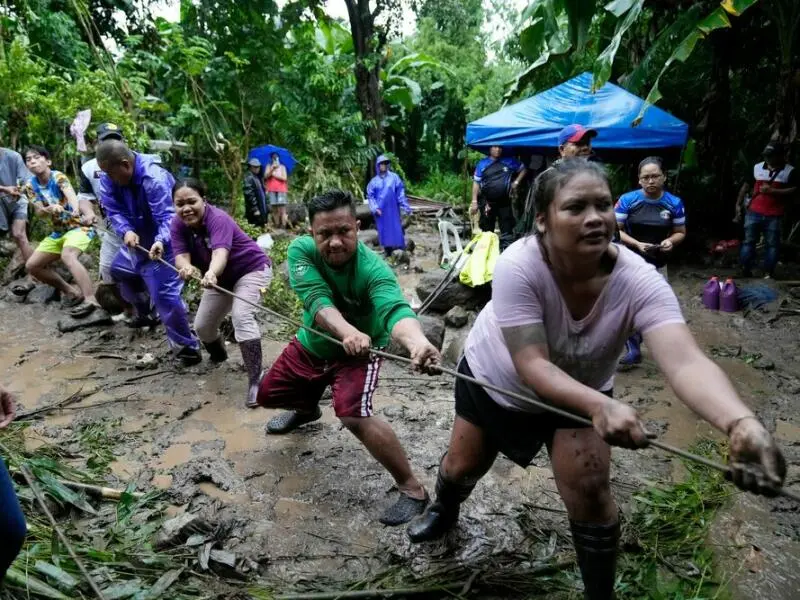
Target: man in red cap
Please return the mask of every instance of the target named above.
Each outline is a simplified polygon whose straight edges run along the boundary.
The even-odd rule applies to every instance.
[[[592,152],[591,144],[593,138],[597,137],[597,131],[578,124],[571,124],[562,129],[559,133],[558,140],[559,153],[561,158],[580,157],[588,158]]]

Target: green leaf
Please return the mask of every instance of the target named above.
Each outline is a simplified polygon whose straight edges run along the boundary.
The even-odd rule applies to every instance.
[[[384,96],[384,100],[387,104],[392,105],[400,106],[408,112],[413,111],[414,103],[411,92],[408,87],[402,86],[395,86],[385,91]]]
[[[634,0],[633,6],[629,8],[624,19],[617,23],[615,34],[609,44],[598,57],[595,63],[593,77],[592,90],[594,91],[602,87],[610,78],[614,60],[624,35],[627,31],[637,20],[641,13],[644,2],[644,0]]]
[[[162,596],[178,579],[184,571],[184,568],[170,570],[164,573],[148,591],[143,596],[145,600],[156,600]]]
[[[144,592],[139,579],[133,579],[135,580],[111,585],[101,590],[106,600],[123,600]]]
[[[693,51],[698,41],[699,41],[705,37],[700,31],[694,30],[677,46],[672,55],[665,64],[664,71],[673,62],[677,60],[684,63],[689,57]]]
[[[721,7],[716,9],[698,24],[697,27],[703,34],[707,35],[712,31],[718,29],[731,27],[731,23],[727,12]]]
[[[760,0],[722,0],[721,5],[725,11],[734,16],[739,16],[748,9],[757,3]]]
[[[596,0],[564,0],[564,7],[569,20],[569,37],[570,41],[577,51],[581,51],[585,46],[588,36],[589,29],[596,10]]]
[[[529,59],[534,60],[541,55],[542,47],[544,42],[545,30],[545,22],[543,17],[536,17],[531,24],[520,33],[520,48],[524,56]]]
[[[73,576],[56,566],[38,559],[34,565],[34,570],[43,575],[55,581],[55,585],[60,589],[66,592],[73,590],[79,583]]]
[[[49,495],[60,502],[70,504],[81,510],[90,514],[96,515],[97,511],[79,494],[63,485],[54,477],[46,472],[34,472],[41,485],[42,491]]]
[[[330,55],[334,54],[334,39],[330,28],[326,21],[322,20],[317,23],[317,27],[315,28],[314,35],[317,45],[325,54]]]
[[[606,5],[605,5],[604,9],[609,12],[613,14],[615,17],[619,18],[634,6],[639,0],[613,0]]]
[[[5,582],[14,586],[33,593],[34,595],[53,600],[70,600],[70,598],[47,584],[43,582],[29,573],[24,573],[11,566],[6,573]]]

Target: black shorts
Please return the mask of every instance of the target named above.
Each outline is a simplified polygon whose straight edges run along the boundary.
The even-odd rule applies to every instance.
[[[458,378],[455,385],[455,403],[456,415],[483,430],[493,448],[524,468],[528,466],[545,444],[550,444],[557,429],[577,429],[590,427],[562,416],[547,412],[539,413],[530,413],[506,409],[498,404],[491,398],[483,387]],[[466,359],[462,357],[457,368],[458,372],[474,378]],[[602,392],[612,398],[612,391]]]

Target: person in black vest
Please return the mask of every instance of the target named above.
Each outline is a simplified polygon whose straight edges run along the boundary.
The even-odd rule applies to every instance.
[[[475,170],[470,213],[480,212],[479,228],[483,231],[494,231],[496,225],[499,221],[500,235],[500,250],[502,251],[514,241],[515,220],[511,201],[527,172],[523,164],[513,157],[502,157],[502,147],[493,145],[489,151],[489,156],[478,163]]]

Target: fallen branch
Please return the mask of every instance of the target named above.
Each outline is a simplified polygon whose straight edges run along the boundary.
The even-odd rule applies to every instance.
[[[82,410],[89,409],[106,405],[130,401],[139,401],[143,399],[135,393],[131,393],[126,396],[105,401],[94,403],[88,405],[76,406],[63,407],[64,410]]]
[[[127,492],[118,489],[60,479],[56,478],[57,482],[65,486],[76,490],[80,490],[101,498],[118,501]],[[24,473],[19,469],[13,467],[9,467],[9,471],[14,475],[22,475],[24,479]],[[138,500],[145,496],[140,492],[131,492],[130,495]]]
[[[74,550],[68,539],[59,526],[49,509],[40,491],[36,485],[32,476],[28,471],[25,465],[21,464],[20,470],[41,509],[49,520],[51,525],[74,562],[81,572],[98,600],[106,600],[105,597]],[[0,447],[6,456],[10,456],[11,454],[8,449],[0,441]]]
[[[105,387],[104,389],[111,389],[124,386],[136,381],[147,378],[171,373],[171,371],[167,370],[160,370],[142,374],[128,378],[122,381]]]
[[[36,415],[61,409],[72,404],[79,402],[85,398],[94,394],[97,390],[94,389],[89,392],[84,393],[82,388],[65,399],[48,406],[32,410],[17,416],[15,420],[20,421],[30,419]]]
[[[275,596],[275,600],[327,600],[350,599],[394,598],[443,592],[459,591],[459,595],[464,595],[474,586],[480,587],[482,571],[475,571],[467,580],[449,583],[433,584],[410,588],[379,589],[334,591],[288,594]],[[575,559],[552,563],[533,568],[523,573],[525,577],[534,577],[547,575],[575,566]],[[502,577],[502,573],[494,572],[488,577],[485,585],[491,587],[492,591],[496,591],[498,587],[497,577]]]

